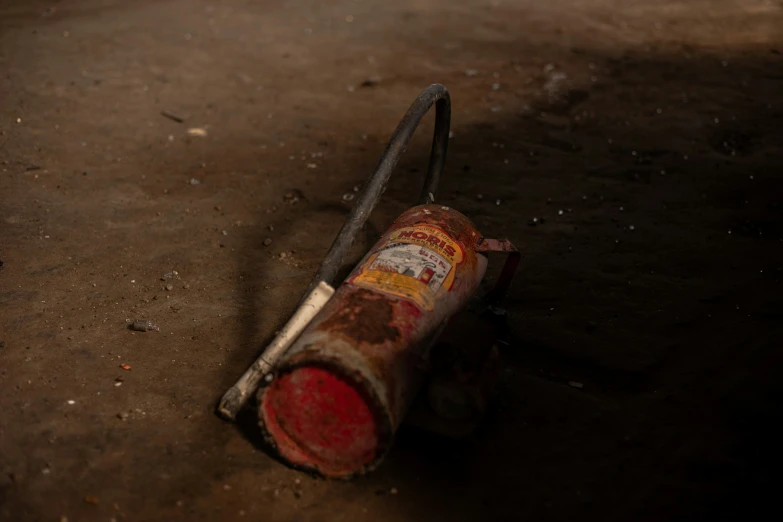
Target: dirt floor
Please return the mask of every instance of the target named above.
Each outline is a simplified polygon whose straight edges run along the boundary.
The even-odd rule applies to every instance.
[[[757,520],[777,499],[781,407],[783,132],[783,2],[775,0],[455,0],[345,1],[157,0],[0,1],[0,521],[264,521]],[[422,88],[439,81],[453,93],[453,132],[440,201],[465,213],[490,237],[508,237],[525,253],[506,308],[511,331],[499,397],[479,432],[468,442],[447,441],[404,428],[387,460],[373,475],[348,483],[314,479],[288,469],[259,448],[252,432],[216,418],[215,403],[288,317],[350,208],[343,196],[366,179],[400,117]],[[415,137],[355,255],[416,198],[426,166],[432,117]],[[125,320],[145,316],[160,324],[160,332],[134,333]],[[286,195],[295,189],[304,197],[294,204]]]

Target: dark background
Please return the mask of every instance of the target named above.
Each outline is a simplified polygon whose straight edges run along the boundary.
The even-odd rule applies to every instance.
[[[0,1],[0,398],[0,520],[262,520],[266,521],[757,520],[765,507],[776,519],[781,373],[781,185],[783,158],[783,2],[762,0],[336,1]],[[290,314],[350,207],[341,197],[367,178],[400,117],[421,89],[438,81],[453,93],[453,132],[440,201],[469,215],[488,237],[509,237],[525,254],[506,307],[512,342],[505,349],[501,395],[473,441],[448,442],[405,431],[380,470],[351,484],[315,480],[287,469],[257,449],[241,430],[214,417],[214,404]],[[366,233],[369,241],[415,200],[426,167],[432,117],[417,133]],[[161,326],[160,332],[130,333],[125,319],[148,316]],[[187,135],[192,127],[206,128],[206,137]],[[304,197],[294,204],[285,196],[295,189]],[[175,269],[180,279],[160,280]]]

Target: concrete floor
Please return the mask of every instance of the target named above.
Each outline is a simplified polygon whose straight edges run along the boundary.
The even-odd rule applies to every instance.
[[[783,192],[783,2],[758,0],[336,1],[165,0],[128,2],[109,0],[5,2],[0,6],[0,521],[58,521],[262,520],[267,521],[752,520],[773,501],[780,431],[771,420],[781,415],[781,200]],[[499,398],[473,441],[458,444],[405,429],[384,464],[373,475],[348,483],[312,479],[285,467],[259,448],[253,433],[215,417],[214,404],[290,314],[350,207],[341,197],[366,179],[399,119],[421,88],[443,82],[453,94],[453,134],[440,200],[470,216],[488,237],[509,237],[524,253],[523,263],[505,307],[511,332]],[[417,195],[429,150],[430,120],[415,137],[351,262]],[[149,316],[161,332],[131,333],[125,320]],[[295,189],[305,197],[293,206],[286,195]]]

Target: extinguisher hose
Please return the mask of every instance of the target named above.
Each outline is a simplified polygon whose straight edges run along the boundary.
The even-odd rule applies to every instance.
[[[440,84],[433,84],[426,88],[412,104],[398,125],[373,172],[366,183],[354,206],[324,259],[304,296],[306,296],[322,281],[332,286],[346,256],[363,226],[376,206],[387,183],[414,132],[429,109],[435,104],[436,108],[434,132],[427,174],[418,204],[434,203],[446,156],[449,138],[451,111],[450,95],[446,87]]]

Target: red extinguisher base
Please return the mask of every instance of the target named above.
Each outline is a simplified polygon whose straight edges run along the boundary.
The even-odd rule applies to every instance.
[[[382,458],[390,446],[391,426],[383,414],[378,401],[361,385],[361,381],[344,374],[341,368],[308,364],[280,374],[261,394],[260,413],[265,439],[272,444],[283,459],[295,467],[329,478],[347,478],[370,471]]]

